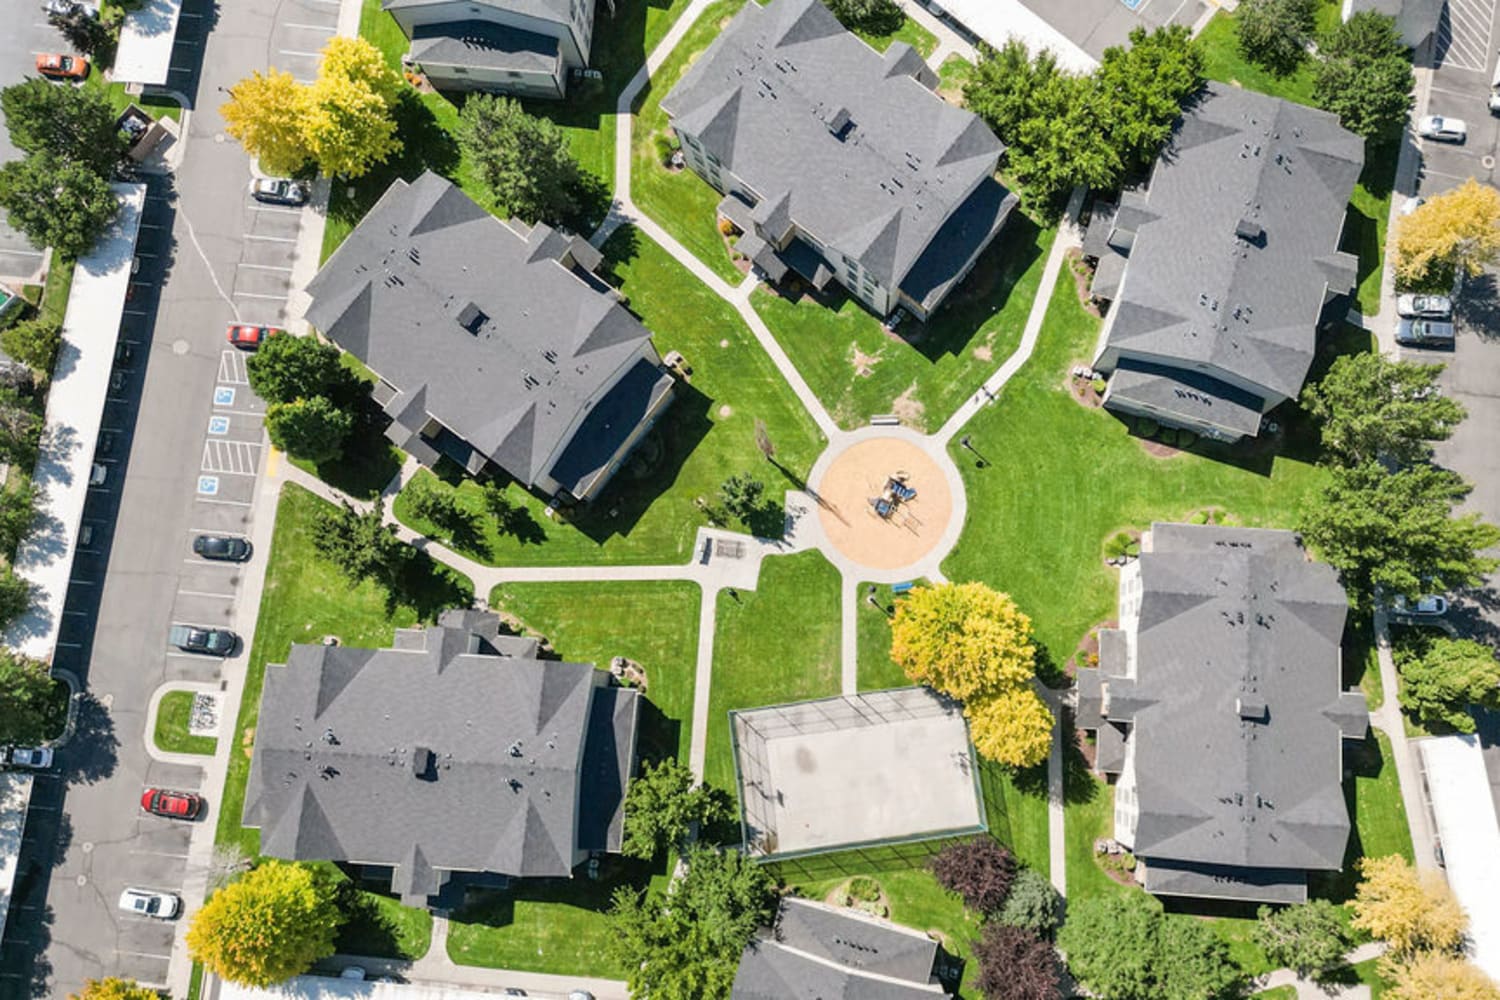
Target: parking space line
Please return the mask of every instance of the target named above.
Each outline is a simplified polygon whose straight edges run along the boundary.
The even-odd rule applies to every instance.
[[[241,297],[270,300],[283,301],[288,297],[285,293],[281,295],[276,295],[236,291],[232,294],[236,297]]]
[[[247,234],[242,237],[244,240],[289,243],[297,243],[297,238],[279,237]]]
[[[296,50],[280,49],[277,51],[281,54],[297,57],[320,58],[321,53]]]
[[[238,501],[211,498],[200,495],[195,497],[197,502],[244,507],[252,507],[254,503]]]
[[[273,265],[267,265],[245,262],[241,262],[238,267],[248,268],[289,273],[294,269],[289,267]]]
[[[332,33],[337,30],[337,25],[328,26],[326,25],[318,25],[294,22],[283,22],[282,26],[291,28],[320,31]]]
[[[237,598],[237,594],[227,594],[211,592],[204,592],[189,590],[179,590],[177,593],[184,596],[209,598],[213,599],[234,600]]]
[[[70,586],[78,585],[79,586],[90,586],[95,585],[97,581],[88,580],[80,578],[72,578],[68,581]]]
[[[54,643],[57,648],[64,648],[77,649],[82,648],[82,644],[78,643],[63,642],[58,642]]]
[[[116,949],[118,954],[135,956],[161,960],[166,961],[170,961],[171,956],[154,953],[147,953],[121,949]],[[142,922],[155,923],[147,918],[141,918]]]
[[[257,203],[249,206],[252,211],[270,214],[279,214],[302,215],[301,210],[275,207],[261,205]]]

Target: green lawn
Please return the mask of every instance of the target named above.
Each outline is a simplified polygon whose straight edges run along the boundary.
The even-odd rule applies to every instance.
[[[697,528],[708,521],[694,502],[698,496],[714,502],[720,484],[733,473],[750,470],[764,482],[775,509],[767,508],[762,531],[780,534],[780,498],[787,488],[798,488],[824,443],[820,433],[737,313],[648,238],[629,228],[617,232],[605,249],[631,307],[654,333],[659,352],[680,351],[694,372],[630,464],[620,471],[600,498],[568,525],[543,516],[544,504],[512,485],[510,495],[530,511],[530,523],[522,536],[500,535],[495,519],[482,515],[481,490],[467,479],[457,487],[460,502],[475,513],[480,536],[456,547],[474,559],[495,564],[672,563],[687,560]],[[396,502],[395,513],[416,530],[451,540],[451,534],[410,516],[410,489],[451,488],[426,472]],[[776,450],[774,467],[755,448],[755,421],[763,420]]]
[[[975,70],[975,65],[961,55],[955,53],[947,57],[938,69],[939,82],[938,91],[944,98],[957,105],[963,106],[963,88]]]
[[[955,441],[951,452],[962,471],[968,495],[968,518],[958,545],[943,564],[944,574],[955,580],[978,579],[1009,593],[1034,617],[1037,640],[1055,665],[1065,663],[1088,628],[1113,616],[1117,597],[1117,574],[1102,561],[1101,546],[1109,535],[1123,527],[1183,517],[1195,509],[1218,504],[1249,526],[1293,527],[1301,503],[1327,475],[1309,461],[1275,454],[1267,443],[1231,448],[1200,443],[1190,453],[1162,459],[1148,455],[1119,420],[1105,412],[1075,403],[1061,387],[1068,368],[1091,357],[1100,321],[1081,308],[1072,280],[1058,282],[1034,355],[1002,391],[996,404],[982,410],[965,429],[977,451],[992,464],[982,469]],[[1285,438],[1301,438],[1290,427]]]
[[[830,297],[805,296],[796,302],[766,289],[757,290],[751,302],[841,428],[863,426],[873,414],[895,413],[918,430],[935,430],[1018,345],[1055,233],[1017,211],[962,285],[926,325],[907,319],[896,336],[885,331],[880,320],[833,285]]]
[[[237,842],[248,857],[259,854],[259,830],[240,826],[254,735],[266,663],[283,663],[293,642],[319,643],[325,635],[336,634],[344,645],[365,648],[386,647],[392,642],[395,629],[435,619],[437,613],[451,606],[470,606],[473,597],[467,580],[440,567],[413,589],[414,597],[402,601],[391,613],[387,609],[387,590],[369,580],[353,586],[335,566],[318,556],[311,538],[318,529],[317,512],[331,505],[301,487],[287,483],[278,502],[276,526],[268,559],[265,585],[245,681],[243,699],[232,737],[236,741],[221,799],[216,843]]]
[[[1297,1000],[1296,987],[1285,985],[1262,991],[1252,994],[1252,998],[1259,998],[1259,1000]]]
[[[623,656],[642,665],[648,675],[647,698],[655,710],[643,713],[642,740],[651,752],[638,754],[648,758],[673,753],[686,761],[691,726],[701,588],[694,583],[679,581],[645,581],[641,582],[513,583],[498,586],[489,597],[490,606],[516,616],[532,631],[547,638],[558,654],[569,661],[590,662],[605,670],[614,656]]]
[[[217,740],[212,737],[192,735],[189,731],[189,723],[195,692],[181,690],[168,692],[160,701],[153,740],[159,749],[169,752],[205,755],[213,755],[216,751]]]
[[[856,623],[858,648],[858,686],[861,691],[903,687],[911,684],[900,667],[890,659],[891,642],[890,617],[895,602],[889,584],[875,585],[876,606],[869,603],[867,595],[872,584],[863,581],[858,587],[859,601]],[[923,584],[928,583],[925,579],[913,582]]]
[[[336,944],[338,952],[344,954],[408,960],[415,960],[424,956],[431,946],[432,914],[427,909],[403,906],[395,897],[379,892],[362,890],[350,885],[352,896],[345,904],[346,923],[340,928]],[[349,879],[330,862],[316,862],[341,882],[348,883]]]
[[[721,278],[734,285],[745,277],[731,258],[726,242],[717,229],[716,207],[723,197],[689,169],[673,171],[665,166],[665,150],[676,142],[660,103],[682,77],[695,58],[706,50],[746,0],[719,0],[705,10],[653,76],[638,98],[632,136],[631,196],[638,206]],[[897,32],[884,36],[859,36],[881,52],[895,39],[910,43],[925,57],[936,48],[936,38],[908,18]]]
[[[840,642],[839,573],[818,551],[764,559],[756,591],[719,591],[709,712],[705,781],[734,793],[734,772],[727,717],[729,711],[835,695],[840,692]]]
[[[1239,48],[1235,17],[1228,12],[1219,11],[1196,38],[1204,56],[1206,77],[1312,106],[1313,73],[1311,59],[1304,60],[1294,72],[1285,76],[1277,76],[1245,59]],[[1321,0],[1317,14],[1318,32],[1326,31],[1337,25],[1342,18],[1339,0]]]

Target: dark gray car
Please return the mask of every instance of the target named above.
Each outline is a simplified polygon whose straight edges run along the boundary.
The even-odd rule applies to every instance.
[[[1412,318],[1404,318],[1399,321],[1395,335],[1398,344],[1420,346],[1452,347],[1455,339],[1455,329],[1453,323],[1439,320]]]
[[[193,539],[193,551],[203,558],[212,560],[238,562],[248,560],[252,551],[252,546],[246,539],[237,536],[199,535]]]
[[[238,645],[238,635],[227,629],[175,624],[169,629],[169,644],[188,652],[203,653],[218,656],[230,656]]]

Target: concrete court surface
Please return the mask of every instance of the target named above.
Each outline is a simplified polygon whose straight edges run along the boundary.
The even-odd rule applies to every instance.
[[[744,796],[767,795],[775,838],[774,854],[789,854],[826,850],[886,840],[897,841],[945,833],[977,830],[983,825],[982,807],[976,790],[967,730],[961,713],[955,712],[888,719],[875,724],[813,732],[792,732],[766,740],[764,755],[769,776],[765,789],[741,789]]]
[[[816,488],[820,497],[819,518],[826,537],[841,553],[861,565],[874,569],[895,569],[913,564],[929,553],[940,541],[952,515],[952,498],[945,472],[918,446],[903,439],[880,437],[856,443],[832,462]],[[907,474],[906,484],[917,491],[916,499],[900,503],[890,519],[881,519],[868,501],[882,492],[888,477],[899,472]]]

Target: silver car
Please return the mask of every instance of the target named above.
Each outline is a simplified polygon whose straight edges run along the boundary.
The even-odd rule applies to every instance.
[[[35,770],[45,770],[52,766],[54,755],[53,749],[49,747],[0,747],[0,763],[11,767]]]
[[[1397,298],[1397,312],[1399,317],[1447,320],[1452,316],[1452,301],[1448,296],[1431,294],[1403,294]]]
[[[121,894],[118,905],[121,911],[144,917],[159,919],[171,919],[177,916],[181,908],[181,899],[175,894],[135,887],[127,887]]]
[[[289,206],[300,206],[308,200],[308,188],[301,182],[286,178],[257,178],[251,182],[250,193],[254,199],[266,203]]]
[[[1465,143],[1467,135],[1467,123],[1461,119],[1436,115],[1428,115],[1418,120],[1417,131],[1421,137],[1438,141],[1457,143]]]

